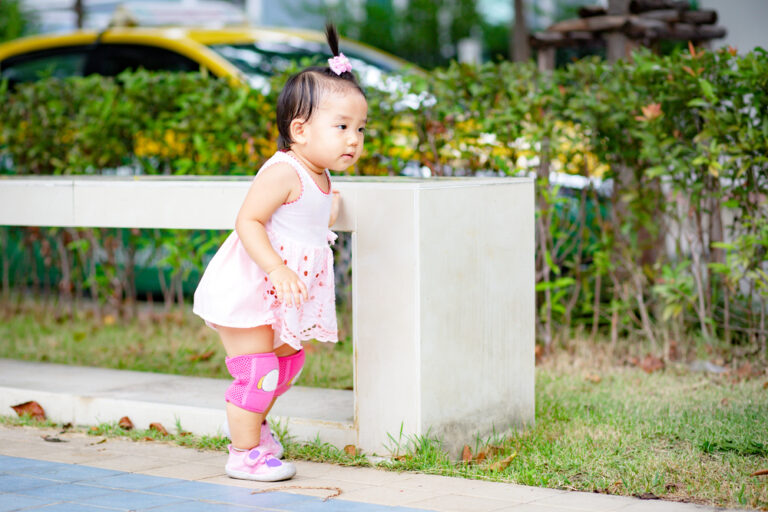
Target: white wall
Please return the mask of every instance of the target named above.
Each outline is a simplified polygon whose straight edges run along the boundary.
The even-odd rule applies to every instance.
[[[712,48],[717,48],[730,45],[737,48],[741,54],[746,53],[758,46],[768,50],[768,29],[766,29],[766,21],[768,21],[768,0],[699,0],[700,9],[715,9],[718,14],[718,25],[726,28],[727,34],[725,38],[713,40]]]

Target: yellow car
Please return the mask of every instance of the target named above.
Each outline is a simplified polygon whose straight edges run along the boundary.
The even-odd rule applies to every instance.
[[[78,31],[67,34],[46,34],[27,37],[0,44],[0,80],[8,80],[11,86],[49,76],[66,77],[96,74],[113,77],[126,70],[142,68],[153,71],[163,70],[188,72],[205,70],[213,75],[257,88],[268,88],[268,77],[288,67],[293,60],[310,57],[322,62],[330,56],[323,33],[312,31],[251,27],[237,27],[213,29],[173,28],[118,27],[100,31]],[[342,40],[340,47],[351,60],[354,68],[364,85],[375,85],[380,79],[382,74],[402,69],[407,63],[401,59],[357,42]]]

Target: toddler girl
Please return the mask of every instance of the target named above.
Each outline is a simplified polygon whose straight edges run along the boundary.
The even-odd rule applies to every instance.
[[[255,177],[237,216],[235,228],[208,265],[194,296],[194,312],[218,331],[227,355],[226,365],[234,380],[225,395],[231,443],[225,469],[229,477],[262,481],[277,481],[291,478],[295,473],[295,465],[280,460],[283,448],[272,435],[265,419],[275,400],[292,385],[305,361],[300,342],[310,339],[337,342],[337,334],[332,253],[328,245],[336,236],[328,230],[338,216],[339,195],[333,191],[328,170],[341,171],[353,165],[361,155],[367,114],[367,99],[351,71],[351,64],[338,49],[338,36],[334,26],[327,25],[327,40],[333,54],[328,67],[310,67],[291,77],[279,95],[277,109],[279,151],[266,161]]]

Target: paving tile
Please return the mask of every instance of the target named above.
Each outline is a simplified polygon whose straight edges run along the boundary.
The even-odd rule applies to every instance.
[[[111,493],[76,500],[78,504],[107,507],[121,508],[133,510],[138,510],[188,501],[177,497],[146,493],[138,491],[119,490],[110,492]]]
[[[46,479],[38,478],[31,476],[24,476],[8,474],[0,475],[0,492],[16,492],[23,490],[47,486],[51,485],[52,481]]]
[[[406,504],[407,506],[437,510],[444,512],[485,512],[496,511],[510,504],[504,501],[472,496],[468,496],[453,494],[451,495],[444,495]]]
[[[260,509],[248,507],[244,507],[228,504],[220,504],[200,502],[185,502],[183,503],[173,504],[149,509],[153,512],[249,512],[253,512],[261,510],[266,511],[269,509]]]
[[[139,474],[130,473],[126,474],[120,474],[106,477],[87,482],[81,482],[81,485],[86,485],[112,489],[118,489],[139,490],[177,482],[176,479],[145,475]]]
[[[47,498],[54,498],[60,501],[72,501],[116,492],[109,489],[77,484],[56,482],[51,485],[16,491],[17,494]]]
[[[103,507],[99,507],[74,503],[60,503],[37,509],[41,512],[104,512],[108,510],[121,510],[113,508],[109,509]]]
[[[379,469],[352,467],[331,466],[327,473],[323,475],[323,478],[350,482],[354,482],[377,485],[383,485],[392,482],[398,482],[411,475],[407,474],[388,471]]]
[[[565,507],[561,507],[550,505],[538,505],[534,503],[522,503],[520,504],[513,505],[496,510],[493,512],[574,512],[574,509]]]
[[[0,473],[5,472],[12,472],[17,474],[21,470],[28,470],[35,467],[39,467],[50,463],[34,459],[6,456],[0,455]]]
[[[385,505],[398,506],[417,501],[422,501],[431,498],[437,497],[433,492],[426,490],[407,489],[394,487],[370,486],[369,487],[349,492],[345,491],[337,499],[345,501],[353,501]]]
[[[297,503],[290,506],[290,512],[388,512],[416,512],[420,510],[406,507],[394,507],[382,505],[339,500],[335,499],[331,499],[327,501],[323,501],[319,499],[312,499],[314,500]]]
[[[110,470],[80,465],[52,463],[50,466],[40,466],[34,470],[34,474],[39,477],[63,482],[75,482],[84,480],[89,481],[109,476],[117,475],[123,473],[122,471]]]
[[[632,501],[625,507],[618,509],[621,512],[691,512],[714,511],[718,511],[722,512],[724,509],[711,506],[707,506],[694,504],[660,500],[641,500],[637,499]]]
[[[176,478],[187,480],[198,480],[219,475],[223,473],[223,467],[218,469],[212,466],[188,462],[181,464],[174,464],[157,467],[142,471],[143,474],[165,477]]]
[[[14,494],[0,493],[0,512],[8,512],[33,507],[38,507],[58,502],[58,499],[36,497]]]
[[[93,460],[87,463],[88,467],[92,467],[129,472],[143,472],[168,465],[169,461],[161,458],[131,455],[118,455],[109,457],[100,456],[98,460]]]
[[[606,495],[596,493],[576,492],[567,492],[558,495],[536,500],[532,502],[541,505],[548,505],[564,507],[576,510],[582,510],[592,512],[608,512],[615,511],[627,506],[634,499],[629,497]]]

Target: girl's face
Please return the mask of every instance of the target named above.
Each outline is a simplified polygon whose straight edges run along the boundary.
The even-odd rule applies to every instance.
[[[302,123],[299,119],[299,131],[295,137],[291,149],[303,158],[314,172],[320,173],[326,168],[335,171],[343,171],[353,165],[360,157],[363,149],[364,131],[367,119],[367,102],[359,92],[353,89],[326,93],[309,121]]]

